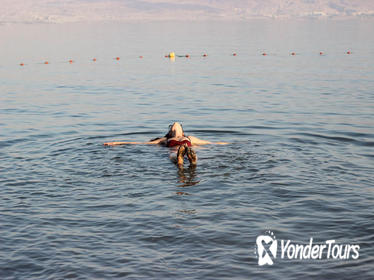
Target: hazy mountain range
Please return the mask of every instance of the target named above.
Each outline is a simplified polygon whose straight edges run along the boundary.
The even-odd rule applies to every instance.
[[[42,22],[50,22],[54,23],[63,22],[92,21],[157,20],[242,20],[254,18],[298,18],[311,17],[315,18],[366,17],[374,17],[374,0],[231,0],[182,0],[178,1],[168,0],[0,0],[0,22],[4,23],[21,22],[27,23]]]

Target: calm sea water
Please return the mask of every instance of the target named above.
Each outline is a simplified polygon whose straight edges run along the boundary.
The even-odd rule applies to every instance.
[[[0,25],[0,279],[301,279],[374,279],[374,188],[374,52],[373,21],[257,21],[242,23],[155,23],[28,25]],[[259,266],[255,250],[256,237],[268,230],[273,231],[278,240],[291,240],[295,243],[308,244],[311,236],[317,244],[333,239],[340,244],[360,244],[359,259],[288,260],[277,257],[273,266]],[[186,133],[213,141],[229,141],[230,145],[195,148],[199,158],[198,167],[178,170],[169,159],[169,148],[139,145],[105,148],[103,142],[118,140],[144,141],[164,134],[172,121],[182,121]],[[191,58],[178,58],[173,62],[163,57],[169,50],[181,55],[190,54]]]

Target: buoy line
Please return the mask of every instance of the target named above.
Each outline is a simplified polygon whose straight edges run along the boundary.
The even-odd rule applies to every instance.
[[[165,58],[169,58],[171,60],[175,60],[175,58],[185,58],[200,57],[207,58],[208,54],[205,52],[199,55],[192,55],[188,53],[186,54],[177,54],[174,52],[169,52],[168,54],[164,55]],[[270,54],[266,52],[263,52],[259,54],[262,56],[276,55],[274,54]],[[344,52],[344,54],[349,55],[353,54],[351,50],[348,50]],[[289,53],[290,56],[294,56],[298,55],[298,53],[293,51]],[[112,59],[119,62],[122,59],[118,56],[117,56]],[[321,56],[325,56],[326,54],[322,51],[316,52]],[[67,61],[69,64],[73,64],[76,60],[70,59]],[[236,52],[234,52],[230,55],[235,57],[240,55]],[[41,63],[46,65],[50,64],[50,61],[46,60],[45,61]],[[23,62],[19,62],[19,66],[23,66],[27,65]],[[95,57],[90,60],[93,62],[97,62],[97,57],[96,59]],[[146,56],[140,55],[139,54],[138,58],[142,59]]]

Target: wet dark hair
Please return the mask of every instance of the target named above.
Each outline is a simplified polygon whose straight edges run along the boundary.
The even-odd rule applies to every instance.
[[[149,141],[154,141],[160,139],[162,137],[157,137],[152,139]]]

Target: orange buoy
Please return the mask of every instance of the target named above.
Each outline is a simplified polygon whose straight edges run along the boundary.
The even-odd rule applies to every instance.
[[[96,62],[97,59],[95,58],[93,58],[92,61]]]
[[[188,54],[185,55],[186,58],[190,58],[190,55]]]
[[[120,60],[120,57],[118,57],[114,58],[118,61]]]
[[[236,56],[237,56],[237,53],[234,53],[231,55]]]
[[[321,55],[323,55],[323,52],[321,51],[318,53]]]
[[[292,52],[291,55],[294,56],[297,54],[294,52]]]
[[[351,51],[348,51],[345,53],[350,54],[351,54]]]
[[[20,63],[20,66],[24,66],[24,63]]]
[[[207,57],[207,54],[205,53],[201,56],[206,57]]]
[[[69,60],[69,63],[72,64],[73,62],[73,60]]]
[[[139,58],[143,58],[143,56],[139,56]]]
[[[264,52],[264,53],[261,54],[264,56],[266,56],[268,54]]]
[[[45,61],[44,64],[49,64],[49,62],[47,61]]]

